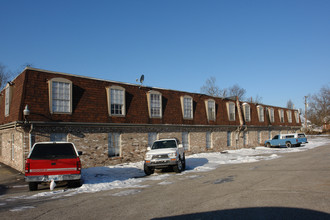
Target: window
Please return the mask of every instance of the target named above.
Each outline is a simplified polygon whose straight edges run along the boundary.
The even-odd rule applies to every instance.
[[[66,142],[67,140],[67,133],[51,133],[50,137],[50,141],[54,142],[58,142],[62,141]]]
[[[280,122],[283,123],[284,123],[284,110],[280,109],[279,112]]]
[[[125,116],[125,89],[119,86],[112,86],[108,88],[107,87],[108,105],[109,115],[114,116]]]
[[[216,120],[215,105],[215,101],[210,99],[211,100],[206,100],[205,102],[206,110],[208,121],[214,121]]]
[[[120,140],[120,133],[109,133],[108,136],[108,156],[111,157],[119,157],[121,153]]]
[[[246,103],[244,103],[243,106],[244,113],[244,117],[246,122],[250,122],[251,120],[250,109],[250,105]]]
[[[5,89],[5,115],[6,117],[9,116],[10,112],[10,106],[12,95],[12,85],[11,87],[8,83]]]
[[[61,78],[54,78],[49,81],[49,89],[50,105],[50,109],[51,113],[70,114],[72,113],[72,82],[69,80]]]
[[[155,132],[150,132],[152,133],[148,133],[148,147],[151,147],[154,141],[157,140],[157,133]]]
[[[160,92],[154,91],[149,91],[147,94],[148,106],[149,114],[150,118],[162,118],[162,96]]]
[[[269,110],[269,119],[271,123],[274,123],[275,119],[274,121],[274,109],[272,108],[267,109]]]
[[[243,135],[243,142],[244,146],[248,146],[248,132],[244,132]]]
[[[296,123],[299,123],[299,112],[297,111],[295,111],[295,115]]]
[[[288,122],[291,123],[292,123],[292,112],[288,110],[287,112]]]
[[[211,149],[212,147],[212,137],[211,132],[206,132],[206,147],[207,149]]]
[[[230,121],[235,121],[235,103],[231,102],[228,102],[227,104],[227,108],[228,116]]]
[[[259,121],[260,122],[264,122],[264,108],[261,106],[257,106],[258,115]]]
[[[232,132],[231,131],[227,131],[227,147],[233,146],[232,145],[231,139],[233,138],[231,138],[232,136]]]
[[[262,143],[261,138],[261,131],[258,131],[258,144]]]
[[[193,101],[192,97],[188,96],[182,96],[181,99],[181,103],[183,114],[183,118],[186,119],[193,119]]]
[[[15,146],[14,139],[15,141],[14,137],[15,139],[14,134],[12,134],[11,137],[12,141],[11,139],[11,160],[14,160],[15,158]]]
[[[183,132],[182,135],[182,142],[184,149],[184,150],[189,151],[189,133],[187,132]]]

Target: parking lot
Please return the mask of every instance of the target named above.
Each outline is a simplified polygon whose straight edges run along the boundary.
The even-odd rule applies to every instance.
[[[233,164],[224,165],[207,172],[198,172],[177,174],[173,173],[167,174],[161,174],[167,179],[147,180],[140,185],[135,187],[115,189],[91,193],[85,193],[59,196],[56,192],[52,196],[44,197],[40,195],[50,190],[44,189],[35,192],[29,192],[26,185],[22,179],[22,175],[13,171],[4,171],[2,166],[0,172],[6,172],[9,177],[5,180],[1,178],[1,186],[6,185],[6,191],[1,191],[0,202],[0,215],[6,219],[75,219],[79,218],[92,219],[220,219],[330,219],[330,144],[305,151],[283,154],[279,158],[251,163]],[[64,186],[57,189],[60,191],[71,192]],[[14,187],[10,183],[16,181],[18,187]],[[139,177],[143,179],[148,177]]]

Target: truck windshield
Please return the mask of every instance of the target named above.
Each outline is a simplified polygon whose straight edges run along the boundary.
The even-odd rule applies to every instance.
[[[152,148],[152,149],[156,149],[171,148],[176,148],[176,144],[175,140],[168,140],[164,141],[158,141],[153,143]]]
[[[36,144],[34,147],[32,152],[30,156],[30,159],[61,159],[76,158],[77,156],[75,151],[73,145],[68,143],[58,144],[53,144],[49,143],[51,144]]]

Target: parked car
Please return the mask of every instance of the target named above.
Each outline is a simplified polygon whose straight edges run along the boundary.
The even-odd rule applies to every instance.
[[[153,174],[155,169],[160,169],[169,167],[173,167],[173,169],[177,174],[184,170],[186,165],[184,149],[182,145],[178,140],[173,138],[174,139],[165,139],[157,140],[153,143],[151,147],[148,147],[148,151],[145,156],[144,167],[144,171],[147,176]]]
[[[52,182],[67,181],[70,186],[80,185],[81,175],[81,162],[79,157],[82,153],[77,151],[73,143],[67,142],[39,142],[34,145],[26,161],[25,170],[25,181],[29,183],[29,187],[30,191],[38,190],[38,184],[45,182]]]
[[[285,146],[289,148],[293,146],[300,146],[302,142],[303,143],[307,143],[307,139],[300,134],[300,136],[299,138],[299,134],[295,133],[291,134],[282,134],[276,135],[271,139],[265,141],[265,146],[268,147]]]

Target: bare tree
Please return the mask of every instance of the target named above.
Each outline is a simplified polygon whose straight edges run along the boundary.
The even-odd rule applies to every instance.
[[[216,97],[226,97],[227,95],[227,90],[225,89],[220,89],[216,84],[216,78],[214,77],[210,77],[210,78],[206,80],[205,84],[200,88],[201,93],[205,93],[204,94]]]
[[[12,73],[10,71],[6,70],[6,66],[5,66],[0,63],[0,91],[3,88],[10,79],[12,75]]]
[[[307,112],[308,119],[310,120],[312,124],[319,126],[323,125],[325,119],[330,117],[330,89],[328,85],[324,85],[320,90],[319,93],[309,96],[309,108]]]
[[[253,98],[252,96],[251,99],[251,103],[261,103],[262,101],[262,97],[261,97],[258,95],[257,95]]]
[[[237,96],[240,100],[244,100],[245,98],[246,91],[243,87],[242,89],[238,84],[237,84],[233,85],[234,86],[228,88],[229,94],[229,96]]]
[[[287,103],[286,107],[289,109],[294,109],[294,104],[291,99],[287,101]]]

